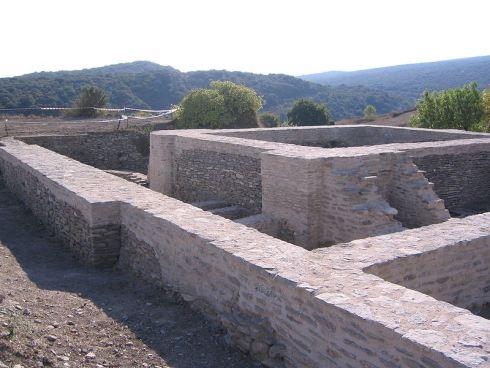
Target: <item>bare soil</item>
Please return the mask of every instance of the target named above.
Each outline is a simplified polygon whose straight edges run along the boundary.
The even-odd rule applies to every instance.
[[[61,244],[50,235],[23,206],[6,191],[0,182],[0,367],[47,367],[173,367],[177,368],[196,367],[262,367],[259,363],[226,344],[224,331],[192,309],[171,290],[157,288],[133,278],[116,270],[96,270],[80,265]]]
[[[45,134],[60,134],[64,135],[81,134],[91,132],[101,132],[114,131],[128,129],[141,129],[150,127],[154,130],[173,129],[173,123],[167,119],[163,118],[143,120],[130,119],[119,122],[118,120],[104,121],[99,119],[71,120],[56,118],[38,118],[22,120],[20,119],[13,120],[9,119],[8,121],[0,120],[0,137],[13,136],[21,136]]]

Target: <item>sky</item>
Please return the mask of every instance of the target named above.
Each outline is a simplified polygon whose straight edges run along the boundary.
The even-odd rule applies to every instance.
[[[216,69],[236,70],[260,73],[282,73],[297,75],[334,70],[355,70],[392,65],[486,55],[490,55],[489,0],[239,0],[177,0],[173,1],[153,0],[62,0],[0,0],[0,77],[13,76],[38,71],[49,71],[79,69],[140,60],[148,60],[164,65],[170,65],[182,71]]]

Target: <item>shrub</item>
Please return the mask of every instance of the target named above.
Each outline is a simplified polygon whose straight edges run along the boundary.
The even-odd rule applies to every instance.
[[[487,132],[490,132],[490,87],[483,92],[482,97],[484,116],[482,126],[483,124],[483,130]]]
[[[367,105],[363,111],[364,117],[366,119],[374,119],[376,116],[376,108],[372,105]]]
[[[259,116],[259,125],[264,128],[277,127],[281,126],[281,121],[278,116],[272,113],[264,113]]]
[[[94,108],[104,108],[107,104],[107,97],[104,91],[94,86],[86,86],[82,88],[82,89],[78,98],[75,103],[75,108],[72,113],[73,116],[86,117],[94,117],[98,115],[98,111]]]
[[[466,84],[463,88],[451,89],[440,92],[431,92],[425,91],[422,98],[417,105],[417,111],[411,120],[411,125],[417,127],[439,129],[451,129],[478,130],[484,116],[484,106],[481,93],[478,91],[476,83]]]
[[[179,107],[177,115],[177,127],[182,128],[223,128],[230,125],[248,125],[257,126],[257,120],[256,113],[262,106],[263,101],[253,89],[228,81],[214,81],[210,83],[211,89],[200,89],[194,90],[184,97]]]
[[[224,104],[227,110],[228,115],[231,117],[231,123],[237,124],[248,123],[252,120],[255,124],[257,122],[256,113],[262,107],[263,101],[261,97],[252,89],[245,86],[228,81],[214,81],[209,84],[213,89],[218,91],[224,97]]]
[[[229,124],[230,120],[224,101],[223,95],[218,90],[202,89],[195,89],[184,97],[177,112],[177,116],[176,124],[178,128],[222,128]]]
[[[316,103],[310,100],[304,99],[299,99],[294,102],[292,109],[288,111],[287,115],[288,119],[290,125],[303,126],[328,125],[334,124],[330,117],[330,112],[324,105]]]

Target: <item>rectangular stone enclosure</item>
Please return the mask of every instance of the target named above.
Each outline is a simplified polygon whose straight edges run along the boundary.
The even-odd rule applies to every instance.
[[[330,127],[231,130],[215,131],[196,130],[190,131],[160,131],[152,134],[149,172],[152,189],[187,202],[220,201],[247,209],[250,214],[260,214],[259,221],[267,216],[270,234],[309,249],[446,221],[452,214],[456,216],[490,211],[490,192],[487,187],[490,180],[490,145],[486,135],[465,132],[367,126],[334,126]]]
[[[149,189],[102,171],[109,165],[122,165],[115,148],[131,137],[111,137],[110,160],[69,149],[69,144],[58,153],[35,144],[53,145],[49,138],[7,139],[0,140],[0,180],[83,262],[92,266],[116,266],[158,285],[170,285],[198,310],[222,324],[234,344],[270,367],[423,368],[489,368],[490,348],[490,321],[480,316],[490,303],[490,135],[463,132],[366,126],[320,127],[231,130],[158,131],[150,134]],[[140,170],[146,150],[139,148],[126,157]],[[102,149],[90,136],[68,139]],[[87,163],[75,160],[81,155]]]

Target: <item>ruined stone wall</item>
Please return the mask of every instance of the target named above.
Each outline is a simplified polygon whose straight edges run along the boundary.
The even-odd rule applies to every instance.
[[[463,308],[476,310],[490,301],[490,238],[482,238],[474,240],[458,243],[421,254],[411,255],[372,266],[365,270],[390,282],[401,285],[407,288],[419,291],[435,298]]]
[[[347,147],[390,144],[393,143],[405,143],[439,141],[455,139],[460,139],[479,138],[480,134],[466,132],[422,129],[406,128],[386,127],[363,125],[355,126],[326,126],[262,129],[226,130],[213,134],[255,140],[260,140],[272,142],[329,148],[336,147]]]
[[[478,202],[489,193],[481,187],[488,181],[489,158],[485,155],[490,151],[489,136],[462,132],[363,126],[359,127],[309,127],[278,129],[251,129],[235,131],[194,130],[153,133],[151,139],[150,188],[189,202],[211,199],[220,199],[262,212],[274,220],[279,226],[278,237],[309,249],[402,230],[442,222],[450,217],[442,199],[447,199],[437,191],[438,181],[424,175],[426,157],[447,155],[451,161],[453,154],[467,154],[475,165],[469,164],[468,175],[462,176],[457,172],[467,168],[458,163],[443,175],[454,177],[457,182],[468,182],[468,197],[474,196]],[[397,143],[365,147],[347,147],[327,149],[289,144],[293,142],[312,143],[315,138],[321,140],[328,134],[332,137],[349,139],[356,144],[433,140],[441,139],[435,142]],[[483,139],[447,140],[451,138],[473,138],[477,136]],[[454,189],[449,180],[442,185]],[[269,140],[251,140],[247,138],[257,138]],[[436,192],[430,181],[435,181]]]
[[[19,137],[18,139],[30,144],[36,144],[63,155],[103,170],[123,170],[139,172],[146,174],[148,169],[149,151],[149,135],[135,131],[122,131],[89,133],[76,135],[48,135]]]
[[[437,196],[433,189],[433,184],[424,176],[424,172],[419,169],[408,156],[401,154],[394,154],[386,157],[386,160],[381,161],[381,166],[378,170],[378,183],[383,193],[383,197],[387,199],[388,203],[396,209],[398,213],[395,215],[395,219],[401,222],[404,227],[409,228],[414,228],[442,222],[450,219],[450,214],[444,205],[444,201]]]
[[[151,152],[149,174],[150,188],[187,202],[203,201],[213,199],[218,199],[226,201],[233,205],[240,205],[250,210],[254,213],[260,213],[262,202],[261,177],[260,159],[259,155],[262,150],[254,147],[237,147],[228,144],[215,144],[206,140],[195,139],[184,137],[176,137],[171,133],[163,135],[151,134]]]
[[[118,212],[118,204],[113,203],[93,204],[62,186],[51,180],[36,170],[23,164],[21,160],[0,150],[0,173],[3,177],[6,187],[23,202],[46,227],[58,238],[84,263],[91,265],[111,265],[116,261],[119,255],[120,241],[120,225],[108,214]],[[39,165],[43,165],[42,159],[48,160],[54,156],[48,154],[47,156],[38,155]],[[38,154],[43,153],[35,150]]]
[[[434,190],[445,202],[446,208],[453,211],[457,211],[463,209],[474,209],[485,208],[490,209],[490,151],[483,151],[481,152],[434,154],[415,158],[415,162],[420,169],[425,171],[425,175],[430,181],[434,183]]]
[[[119,265],[153,282],[172,285],[191,303],[223,324],[235,344],[244,351],[248,351],[271,367],[409,367],[482,368],[486,362],[478,358],[489,345],[461,346],[456,343],[471,329],[471,334],[480,334],[487,324],[476,325],[469,313],[443,304],[437,306],[438,312],[446,311],[452,316],[442,325],[421,326],[419,320],[431,320],[430,316],[423,314],[420,319],[411,319],[413,312],[426,313],[428,298],[420,297],[414,301],[407,297],[403,304],[406,314],[393,307],[404,289],[356,269],[356,263],[349,263],[354,254],[368,261],[372,255],[365,253],[368,248],[351,250],[355,244],[333,248],[334,256],[330,261],[328,251],[313,253],[147,189],[35,146],[10,143],[0,149],[0,169],[10,188],[20,179],[26,193],[47,190],[57,203],[64,203],[77,209],[90,226],[109,224],[121,226],[122,232]],[[444,344],[434,343],[434,337],[426,340],[428,328],[445,337]],[[39,198],[26,196],[20,192],[28,206],[35,206]],[[39,184],[22,178],[32,174],[39,179]],[[40,218],[50,213],[42,211],[35,211]],[[419,238],[431,238],[429,234],[419,234]],[[70,217],[79,217],[77,213],[70,213]]]
[[[241,350],[250,352],[270,367],[379,367],[459,367],[458,363],[419,347],[410,340],[388,332],[382,324],[374,323],[363,317],[362,307],[355,311],[346,311],[331,304],[336,302],[335,295],[331,299],[325,295],[316,297],[312,285],[298,275],[308,273],[307,263],[312,268],[311,259],[306,259],[307,252],[291,245],[271,238],[261,245],[261,250],[257,251],[254,246],[259,240],[256,232],[243,230],[237,244],[235,232],[225,220],[217,220],[214,224],[218,230],[227,233],[227,240],[212,239],[192,233],[182,224],[165,220],[159,215],[143,209],[128,206],[122,210],[122,225],[128,235],[123,240],[122,252],[144,255],[142,259],[132,261],[128,266],[141,275],[147,274],[151,280],[156,273],[152,267],[149,276],[140,265],[160,263],[162,279],[174,286],[185,298],[206,313],[219,321],[227,328],[230,338]],[[209,226],[206,216],[198,216],[203,228]],[[316,277],[320,277],[322,264],[321,260],[317,266]],[[349,273],[341,278],[356,278],[355,274]]]
[[[220,199],[225,200],[235,205],[240,205],[257,213],[261,212],[262,200],[260,165],[260,160],[256,158],[235,154],[215,152],[208,150],[183,150],[175,156],[175,197],[187,202],[193,202],[214,199]]]

